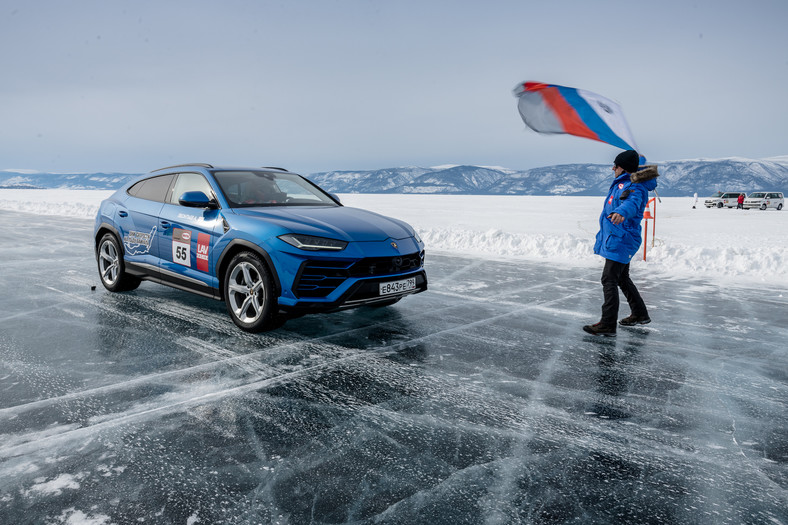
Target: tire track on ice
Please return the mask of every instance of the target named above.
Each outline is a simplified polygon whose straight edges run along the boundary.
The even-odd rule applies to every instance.
[[[524,305],[519,308],[490,316],[473,322],[456,325],[419,337],[388,345],[358,350],[331,344],[333,349],[346,355],[270,377],[259,378],[246,381],[242,379],[228,383],[215,385],[187,385],[186,391],[164,394],[157,402],[138,405],[126,411],[88,418],[87,425],[78,429],[68,429],[64,433],[43,435],[39,432],[28,433],[14,436],[16,443],[0,448],[0,458],[9,458],[39,450],[45,445],[55,446],[62,443],[91,436],[100,431],[117,428],[127,423],[154,418],[180,411],[229,397],[239,396],[296,379],[314,372],[335,367],[352,360],[367,359],[371,356],[384,357],[391,356],[414,345],[426,342],[438,337],[486,325],[501,319],[519,315],[537,306],[545,306],[587,293],[589,291],[582,291],[563,297],[557,298],[539,305]],[[233,361],[247,360],[251,354],[229,358]],[[290,345],[311,344],[315,339],[290,343]],[[324,338],[334,337],[334,333]],[[356,330],[368,330],[368,327]],[[221,362],[226,363],[228,358]]]

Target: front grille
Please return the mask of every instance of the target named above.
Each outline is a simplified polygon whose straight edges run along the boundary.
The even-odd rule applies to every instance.
[[[422,264],[421,258],[418,253],[414,253],[408,255],[392,257],[372,258],[366,258],[359,261],[352,266],[349,274],[353,277],[361,277],[378,276],[396,274],[418,269]]]
[[[336,261],[308,260],[303,263],[296,278],[293,290],[297,298],[325,298],[350,277],[359,278],[401,274],[420,268],[422,264],[422,258],[419,253],[405,255],[392,257],[365,258],[357,261]]]
[[[294,292],[297,297],[306,297],[317,298],[326,297],[347,279],[349,275],[348,270],[353,264],[353,261],[318,261],[312,260],[303,263],[296,281],[294,288]]]

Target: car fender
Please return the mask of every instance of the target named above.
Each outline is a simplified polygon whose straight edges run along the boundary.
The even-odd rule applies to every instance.
[[[271,272],[274,282],[275,293],[278,297],[281,293],[281,284],[275,266],[271,257],[265,250],[255,243],[242,239],[233,239],[225,246],[216,263],[216,276],[219,281],[219,286],[220,294],[223,294],[223,275],[227,265],[230,261],[229,255],[236,253],[242,248],[249,250],[263,258]]]
[[[103,221],[95,228],[94,243],[94,252],[98,258],[98,245],[101,237],[103,236],[103,232],[108,231],[114,234],[118,241],[121,250],[123,255],[125,253],[125,249],[122,236],[115,226],[107,222]]]

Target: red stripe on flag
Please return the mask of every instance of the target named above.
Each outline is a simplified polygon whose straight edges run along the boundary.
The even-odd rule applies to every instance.
[[[600,141],[600,139],[581,119],[573,107],[566,101],[557,88],[553,87],[546,87],[540,91],[546,103],[553,111],[562,124],[566,133],[573,135]]]
[[[524,82],[523,86],[525,91],[538,91],[549,87],[549,84],[542,83],[538,82],[529,82]]]

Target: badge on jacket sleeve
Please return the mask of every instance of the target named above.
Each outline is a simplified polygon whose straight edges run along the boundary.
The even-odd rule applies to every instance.
[[[623,189],[624,185],[623,183],[619,183],[618,187],[619,189]]]

